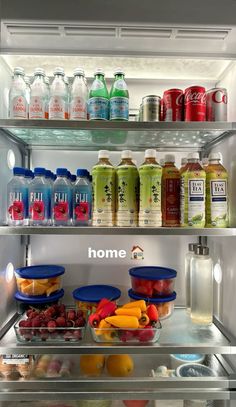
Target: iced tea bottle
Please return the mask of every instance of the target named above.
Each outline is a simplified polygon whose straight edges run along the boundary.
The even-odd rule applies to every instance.
[[[165,157],[165,163],[162,170],[162,226],[171,227],[175,227],[180,225],[180,175],[179,171],[175,165],[175,156],[171,154],[167,154]]]

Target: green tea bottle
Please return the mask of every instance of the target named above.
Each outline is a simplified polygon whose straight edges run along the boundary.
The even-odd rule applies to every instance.
[[[95,72],[95,78],[92,84],[89,94],[88,106],[89,118],[91,120],[109,120],[109,96],[106,84],[104,73],[102,69],[98,68]]]
[[[128,121],[129,119],[129,94],[128,90],[127,85],[124,78],[124,73],[122,69],[118,68],[114,73],[115,77],[110,93],[110,120],[117,120]]]

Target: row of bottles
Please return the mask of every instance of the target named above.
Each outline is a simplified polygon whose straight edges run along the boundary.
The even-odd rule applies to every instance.
[[[35,69],[33,82],[31,86],[25,81],[23,68],[18,67],[14,69],[14,75],[9,95],[9,117],[13,119],[50,119],[61,120],[65,119],[76,120],[111,120],[129,120],[129,95],[127,86],[124,77],[124,73],[122,69],[117,69],[114,73],[115,78],[110,93],[107,89],[104,73],[102,69],[98,68],[95,73],[95,77],[89,92],[84,70],[80,68],[76,68],[73,73],[74,79],[70,88],[68,79],[65,79],[64,69],[59,67],[55,68],[54,73],[54,78],[50,87],[49,80],[45,75],[44,69],[40,68]]]

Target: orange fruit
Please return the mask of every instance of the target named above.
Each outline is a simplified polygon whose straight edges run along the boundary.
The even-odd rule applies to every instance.
[[[80,360],[80,369],[83,374],[89,376],[99,376],[101,375],[104,368],[105,362],[105,357],[104,355],[96,354],[92,354],[90,355],[81,355]]]
[[[106,365],[107,370],[110,376],[123,377],[129,376],[133,371],[134,367],[133,359],[128,355],[126,354],[121,354],[119,355],[111,355],[107,358]]]

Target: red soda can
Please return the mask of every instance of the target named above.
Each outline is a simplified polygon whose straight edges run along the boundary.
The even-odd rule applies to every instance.
[[[183,119],[183,91],[179,89],[169,89],[164,92],[163,97],[163,121],[173,122],[174,121],[182,121]]]
[[[184,97],[185,117],[185,121],[205,121],[206,119],[206,92],[204,87],[198,86],[192,86],[186,89],[185,90]]]
[[[206,94],[206,120],[209,121],[227,121],[227,104],[228,100],[227,95],[227,90],[224,88],[214,88],[209,90],[208,90]]]
[[[164,120],[163,115],[164,114],[163,107],[163,98],[161,98],[160,105],[160,121],[163,121]]]

